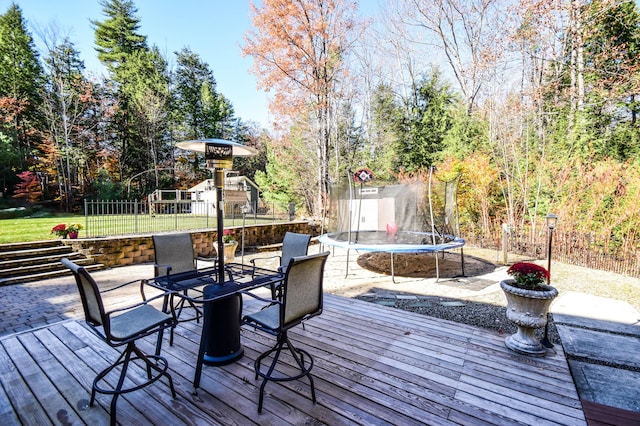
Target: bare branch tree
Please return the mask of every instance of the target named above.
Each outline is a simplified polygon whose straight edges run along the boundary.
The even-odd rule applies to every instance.
[[[488,82],[492,69],[499,60],[504,50],[504,44],[501,35],[506,24],[505,0],[390,0],[390,10],[395,12],[392,18],[396,23],[396,28],[403,28],[404,34],[411,42],[422,44],[432,49],[433,56],[442,54],[460,88],[469,115],[476,105],[482,89]]]

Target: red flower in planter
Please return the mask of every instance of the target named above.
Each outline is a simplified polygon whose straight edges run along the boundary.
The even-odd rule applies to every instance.
[[[513,277],[518,286],[528,289],[537,289],[541,284],[545,284],[549,278],[549,273],[546,268],[536,264],[528,262],[519,262],[512,265],[506,272]]]
[[[225,243],[229,243],[235,241],[234,238],[234,233],[232,230],[228,229],[224,229],[223,234],[223,242]]]
[[[55,234],[57,236],[65,237],[68,235],[69,231],[66,226],[65,224],[59,224],[52,228],[51,233]]]

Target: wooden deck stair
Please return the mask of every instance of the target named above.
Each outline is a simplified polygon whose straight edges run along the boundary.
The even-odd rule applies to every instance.
[[[0,286],[35,281],[71,274],[60,262],[62,258],[66,257],[90,270],[102,269],[103,265],[96,262],[79,253],[73,251],[72,247],[59,240],[49,240],[24,243],[0,244]]]

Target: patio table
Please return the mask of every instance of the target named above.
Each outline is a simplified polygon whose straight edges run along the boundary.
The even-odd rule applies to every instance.
[[[282,277],[280,273],[272,270],[235,263],[224,264],[225,280],[221,285],[218,281],[218,267],[203,268],[197,271],[166,275],[155,277],[146,281],[150,285],[163,291],[172,291],[174,295],[203,305],[204,317],[194,380],[194,389],[198,389],[203,364],[218,366],[234,362],[242,357],[244,353],[240,340],[240,321],[242,313],[242,292],[251,290],[268,284],[273,280]]]

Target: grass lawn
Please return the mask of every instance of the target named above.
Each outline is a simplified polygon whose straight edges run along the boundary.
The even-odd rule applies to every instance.
[[[106,215],[94,217],[89,225],[92,226],[92,232],[90,236],[104,236],[143,233],[152,234],[158,232],[195,229],[211,229],[216,227],[215,217],[211,218],[198,217],[189,215],[158,215],[154,218],[147,215]],[[59,237],[51,233],[51,229],[55,226],[62,223],[67,225],[78,223],[85,226],[85,215],[61,214],[47,217],[29,217],[9,219],[0,219],[0,244],[58,239]],[[242,218],[225,218],[224,227],[236,227],[242,225]],[[247,226],[263,223],[268,224],[274,221],[266,219],[253,219],[245,221]],[[87,237],[86,229],[82,229],[79,234],[80,238]]]
[[[51,229],[55,226],[61,223],[69,224],[74,223],[79,223],[84,225],[85,220],[83,215],[65,214],[67,215],[58,215],[49,217],[2,219],[0,221],[0,243],[7,243],[37,241],[45,240],[58,239],[59,237],[51,233]]]

